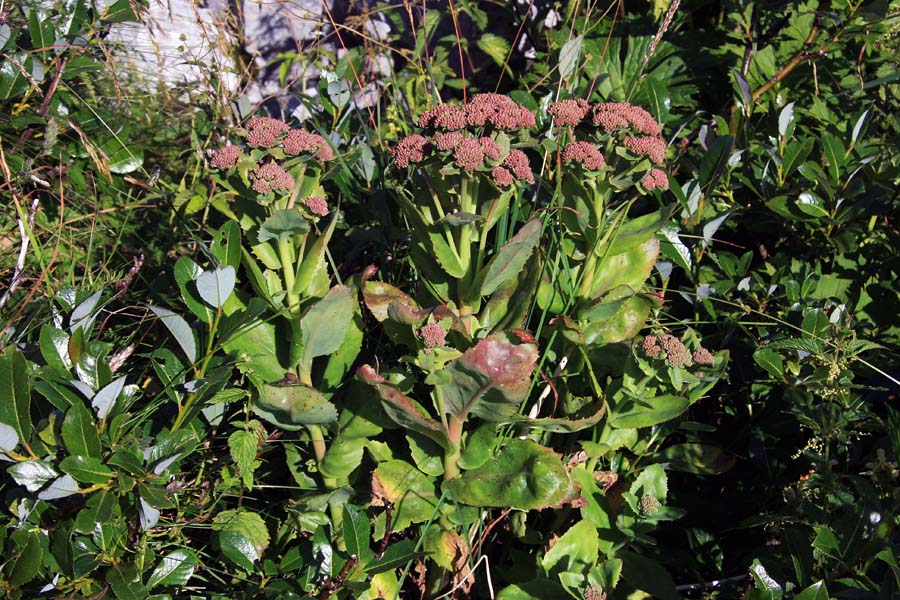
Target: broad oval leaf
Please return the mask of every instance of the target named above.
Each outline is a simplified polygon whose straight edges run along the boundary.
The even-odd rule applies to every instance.
[[[526,511],[560,505],[574,499],[578,494],[577,487],[558,454],[529,440],[514,438],[507,441],[494,457],[479,468],[467,471],[458,477],[445,482],[444,486],[459,503],[482,507],[508,507]]]
[[[147,586],[150,589],[160,585],[165,586],[183,586],[190,580],[199,562],[196,553],[189,549],[183,548],[170,552],[162,557],[160,561],[148,579]]]
[[[253,563],[261,557],[269,544],[269,533],[263,520],[258,514],[245,510],[237,509],[222,511],[214,518],[212,527],[217,533],[217,538],[220,549],[225,556],[243,568],[253,571]]]
[[[314,388],[304,385],[288,385],[264,384],[257,389],[259,393],[253,409],[264,418],[274,424],[287,429],[298,429],[305,425],[333,423],[337,418],[338,412],[334,405],[320,392]]]
[[[40,460],[32,459],[33,460],[21,461],[11,466],[6,470],[10,475],[18,484],[23,486],[30,492],[36,492],[42,487],[59,475],[57,471],[50,464]]]
[[[301,363],[308,371],[311,367],[312,360],[317,357],[332,354],[339,349],[353,320],[354,304],[354,299],[351,289],[346,286],[340,285],[334,287],[321,299],[312,306],[301,319],[302,339],[303,349]]]
[[[684,397],[672,395],[666,395],[653,398],[646,401],[649,406],[639,406],[631,408],[628,412],[616,414],[610,418],[609,424],[613,427],[621,429],[634,429],[656,425],[671,420],[685,412],[690,404],[690,400]]]
[[[196,280],[196,284],[198,293],[204,302],[215,308],[221,308],[225,303],[233,291],[236,279],[236,273],[234,267],[229,265],[222,268],[218,268],[212,271],[204,271]]]
[[[285,240],[291,237],[305,233],[309,230],[309,224],[303,217],[297,209],[285,209],[276,211],[262,223],[258,231],[258,242],[263,243],[272,240]]]
[[[78,493],[79,487],[75,479],[70,475],[66,474],[56,479],[45,489],[38,493],[38,498],[45,501],[64,498]]]
[[[73,477],[79,482],[91,484],[100,484],[108,481],[113,477],[113,472],[98,458],[86,456],[69,456],[62,460],[59,465],[62,470]]]

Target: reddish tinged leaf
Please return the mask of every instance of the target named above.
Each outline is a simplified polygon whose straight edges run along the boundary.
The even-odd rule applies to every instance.
[[[392,305],[399,305],[394,307],[394,312],[401,313],[418,312],[420,309],[414,300],[396,287],[381,281],[366,281],[362,289],[363,299],[367,307],[379,322],[383,322],[389,318]]]
[[[357,371],[357,375],[364,381],[374,387],[382,400],[382,404],[389,418],[399,425],[425,435],[446,449],[449,445],[446,433],[441,425],[429,417],[423,408],[407,396],[396,386],[388,382],[369,365],[363,365]]]
[[[492,335],[478,342],[474,347],[467,351],[459,361],[459,365],[467,370],[483,374],[487,379],[487,384],[499,390],[509,401],[520,401],[528,391],[532,374],[539,356],[536,344],[532,342],[513,344],[507,340],[508,336],[501,333]],[[519,331],[514,333],[522,339]]]

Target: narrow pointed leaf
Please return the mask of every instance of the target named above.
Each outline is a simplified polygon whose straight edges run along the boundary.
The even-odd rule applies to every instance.
[[[197,357],[196,344],[193,331],[189,325],[180,315],[162,307],[152,306],[147,307],[157,315],[175,339],[191,364],[196,363]]]
[[[29,441],[32,431],[32,424],[30,412],[31,404],[31,395],[28,377],[28,368],[24,355],[13,346],[7,346],[0,355],[0,423],[5,423],[16,431],[21,441]]]

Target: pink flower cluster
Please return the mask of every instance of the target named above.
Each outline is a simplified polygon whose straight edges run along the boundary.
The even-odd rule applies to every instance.
[[[661,127],[648,111],[642,108],[626,102],[600,103],[594,107],[593,121],[595,125],[603,127],[605,131],[610,132],[616,129],[631,127],[642,133],[652,136],[658,136],[662,131]]]
[[[334,157],[334,152],[330,146],[321,135],[309,132],[305,129],[291,129],[282,141],[282,145],[286,154],[295,156],[306,153],[315,155],[321,161],[331,161]]]
[[[421,162],[425,157],[425,152],[429,144],[428,139],[421,135],[417,134],[413,134],[405,137],[399,141],[392,151],[394,163],[397,167],[404,168],[412,164]]]
[[[643,338],[641,346],[645,355],[651,358],[657,358],[660,354],[665,353],[665,357],[668,364],[673,367],[688,367],[694,364],[708,366],[712,366],[714,362],[714,357],[710,351],[702,346],[691,354],[679,338],[670,334],[663,334],[658,336],[650,335]]]
[[[491,126],[498,129],[509,130],[527,129],[535,126],[535,118],[533,113],[507,96],[499,94],[486,93],[474,95],[471,100],[462,107],[440,105],[431,109],[420,115],[418,122],[420,127],[443,131],[456,131],[471,127]]]
[[[711,352],[707,349],[701,346],[698,350],[694,351],[692,357],[694,362],[699,365],[711,366],[714,365],[714,358]]]
[[[228,169],[236,165],[242,153],[241,149],[237,146],[233,145],[226,145],[216,150],[212,156],[210,162],[213,167],[220,169]]]
[[[306,206],[312,213],[323,217],[328,215],[329,211],[327,201],[324,197],[312,196],[307,198],[304,202]]]
[[[641,184],[645,190],[650,191],[656,189],[667,190],[669,186],[668,178],[665,172],[659,169],[654,168],[642,179]]]
[[[438,134],[434,138],[433,142],[435,146],[439,151],[448,152],[456,149],[457,146],[465,139],[465,135],[458,131],[451,131]]]
[[[643,136],[639,137],[626,137],[624,141],[626,147],[634,153],[640,155],[648,156],[653,163],[657,164],[661,164],[665,161],[666,143],[662,138],[655,136]]]
[[[568,144],[563,150],[562,155],[563,161],[567,163],[581,163],[586,169],[593,170],[601,170],[605,165],[605,160],[600,150],[594,145],[585,141],[579,141]]]
[[[266,194],[277,191],[287,192],[294,188],[294,178],[279,165],[273,162],[269,162],[258,166],[257,168],[250,172],[249,177],[253,182],[252,187],[255,191],[261,194]]]
[[[445,345],[447,331],[444,329],[437,323],[432,322],[421,327],[417,332],[418,336],[423,340],[427,348],[432,348]]]
[[[289,126],[281,120],[268,117],[257,117],[250,120],[247,124],[247,143],[250,147],[257,148],[269,148],[275,146],[278,142],[281,136],[289,130]]]
[[[494,183],[499,187],[508,187],[516,181],[514,180],[525,181],[529,183],[534,183],[534,176],[527,155],[521,150],[513,149],[509,153],[500,166],[494,168],[491,173]]]
[[[557,125],[562,126],[577,126],[587,115],[590,110],[590,104],[583,99],[566,99],[558,101],[551,106],[548,111],[554,118]]]

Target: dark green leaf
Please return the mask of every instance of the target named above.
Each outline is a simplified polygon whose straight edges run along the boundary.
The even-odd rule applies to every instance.
[[[612,415],[609,424],[614,427],[622,429],[629,429],[653,426],[673,419],[686,411],[690,404],[689,399],[680,396],[666,395],[646,400],[647,406],[634,404],[629,411]]]
[[[350,504],[345,504],[343,508],[343,516],[342,520],[343,534],[347,550],[351,554],[356,555],[359,561],[360,565],[365,565],[375,556],[370,546],[371,530],[369,521],[365,514],[361,512]]]
[[[185,354],[190,364],[196,363],[197,357],[196,344],[193,331],[185,320],[179,315],[165,308],[154,306],[147,306],[163,323],[175,339]]]
[[[297,209],[276,210],[260,227],[258,233],[258,240],[260,244],[271,240],[286,240],[292,237],[306,233],[309,229],[309,224]]]
[[[106,574],[106,580],[118,600],[142,600],[149,595],[147,588],[140,582],[140,574],[137,568],[131,564],[115,564],[110,567]]]
[[[767,371],[771,377],[778,380],[783,379],[784,373],[783,359],[779,353],[767,347],[763,347],[756,350],[753,355],[753,359],[756,363]]]
[[[12,539],[13,545],[11,553],[4,557],[3,571],[9,579],[9,583],[14,586],[22,586],[34,579],[39,571],[43,557],[43,548],[41,542],[41,534],[31,530],[21,529],[14,534]]]
[[[505,244],[498,251],[484,268],[477,276],[473,287],[479,289],[480,296],[488,296],[509,280],[519,275],[540,239],[542,224],[539,219],[532,219],[527,223]]]
[[[196,567],[199,563],[197,556],[192,550],[184,548],[172,551],[162,557],[160,561],[148,579],[147,587],[151,589],[157,586],[183,586],[190,580]]]
[[[29,442],[32,431],[32,422],[30,413],[31,401],[31,395],[28,375],[29,371],[24,355],[13,346],[7,346],[0,355],[0,422],[7,424],[17,431],[20,441]]]
[[[71,475],[79,482],[91,484],[98,484],[108,482],[114,473],[98,458],[87,456],[69,456],[61,461],[60,468],[65,472]]]
[[[285,385],[265,384],[259,387],[259,395],[253,408],[262,416],[274,424],[290,429],[298,429],[302,426],[316,424],[327,424],[335,421],[338,415],[337,410],[327,399],[323,394],[314,388],[303,385]]]

